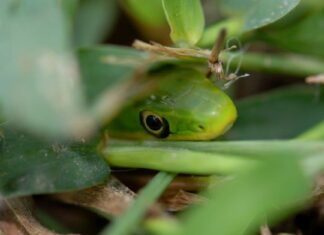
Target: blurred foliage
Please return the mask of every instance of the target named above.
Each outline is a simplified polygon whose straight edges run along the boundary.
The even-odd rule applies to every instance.
[[[1,63],[0,68],[1,83],[0,88],[0,102],[6,116],[20,126],[34,131],[56,135],[70,135],[74,128],[83,128],[78,126],[79,120],[84,117],[83,102],[80,90],[79,76],[76,62],[69,48],[68,28],[65,18],[60,7],[56,1],[44,1],[40,0],[30,1],[13,1],[5,0],[0,2],[0,19],[1,23],[0,32],[1,37],[0,46]]]
[[[283,28],[278,30],[272,30],[260,32],[260,37],[266,41],[276,46],[285,50],[289,50],[294,52],[317,56],[323,58],[324,58],[324,53],[323,47],[324,35],[317,33],[319,32],[323,32],[324,28],[324,9],[319,11],[315,11],[299,20],[300,21],[295,22],[287,28]]]
[[[320,87],[302,86],[291,86],[293,87],[283,88],[274,91],[238,101],[237,105],[239,117],[232,130],[225,135],[226,139],[236,140],[259,139],[288,139],[293,138],[307,130],[324,119],[324,96],[323,91]]]
[[[164,24],[166,23],[166,21],[164,13],[162,6],[162,1],[160,0],[152,0],[148,1],[144,0],[122,0],[123,4],[127,7],[127,9],[133,17],[143,25],[150,25],[155,27],[159,27]],[[154,14],[151,13],[154,12]]]
[[[27,133],[16,130],[7,127],[2,129],[0,143],[0,164],[1,168],[0,179],[0,192],[3,197],[14,197],[35,194],[59,192],[75,190],[90,187],[104,182],[107,178],[110,169],[96,153],[96,144],[82,140],[72,143],[50,142],[38,137],[33,136]]]
[[[120,83],[129,79],[142,61],[147,58],[147,54],[131,48],[111,45],[107,46],[86,48],[82,48],[78,51],[78,55],[82,77],[84,83],[85,95],[90,102],[94,102],[106,90],[111,88],[112,89]]]
[[[270,1],[266,0],[261,0],[257,1],[253,0],[247,0],[243,1],[237,0],[220,0],[220,6],[223,12],[227,15],[238,17],[242,19],[244,23],[241,25],[243,26],[242,31],[246,31],[256,29],[261,27],[272,23],[281,18],[291,11],[293,8],[297,6],[300,0],[288,0],[284,1],[280,0],[274,0]]]
[[[257,232],[260,224],[267,223],[272,224],[274,221],[284,217],[289,213],[291,209],[305,201],[310,191],[310,183],[305,177],[296,161],[286,157],[285,160],[279,160],[271,162],[266,162],[261,166],[235,179],[209,191],[209,197],[214,199],[209,202],[195,208],[184,215],[184,234],[192,235],[197,234],[211,234],[211,231],[217,231],[217,233],[226,235],[239,234],[253,234]],[[212,223],[209,221],[212,217]],[[286,177],[282,178],[283,174]]]
[[[79,5],[76,11],[75,28],[75,32],[74,37],[76,46],[84,46],[96,44],[101,42],[111,31],[116,20],[117,14],[117,6],[115,1],[108,0],[80,0]]]
[[[233,128],[219,141],[201,142],[117,141],[111,140],[104,152],[97,154],[97,131],[105,120],[110,120],[130,97],[139,90],[136,82],[128,86],[142,67],[149,68],[144,63],[150,58],[148,53],[117,45],[97,46],[110,40],[111,36],[122,40],[125,35],[112,35],[129,30],[115,27],[121,11],[125,11],[141,37],[148,41],[156,33],[158,42],[173,41],[173,45],[191,49],[198,45],[211,48],[219,31],[224,27],[229,30],[229,38],[236,37],[245,45],[236,51],[222,52],[221,58],[231,71],[257,72],[263,74],[277,74],[273,79],[281,80],[299,78],[324,73],[323,43],[324,5],[322,0],[289,0],[281,1],[251,0],[207,1],[218,9],[213,21],[205,17],[202,1],[196,0],[156,0],[152,1],[76,0],[39,0],[21,1],[1,0],[0,5],[0,154],[0,194],[4,197],[71,191],[96,185],[105,181],[110,173],[108,164],[98,155],[113,156],[126,158],[127,167],[143,167],[180,173],[203,166],[214,167],[212,173],[231,176],[220,184],[212,185],[204,195],[210,199],[179,216],[175,224],[167,220],[166,225],[174,226],[175,230],[163,233],[163,226],[152,230],[153,234],[218,234],[252,234],[266,221],[274,223],[297,210],[310,195],[310,185],[316,174],[323,170],[323,144],[317,140],[323,140],[324,101],[322,87],[308,85],[290,86],[236,101],[239,117]],[[149,204],[154,202],[174,176],[167,173],[160,173],[144,190],[132,207],[111,226],[116,229],[114,234],[132,234],[134,230],[144,231],[140,223]],[[190,59],[186,61],[191,66],[206,70],[207,61],[204,57],[203,62]],[[181,59],[163,57],[174,63],[183,63]],[[167,23],[171,32],[170,37],[163,28]],[[239,82],[232,85],[237,90],[241,89]],[[254,79],[250,79],[250,86],[258,82]],[[129,162],[125,156],[133,157]],[[212,22],[205,27],[205,22]]]

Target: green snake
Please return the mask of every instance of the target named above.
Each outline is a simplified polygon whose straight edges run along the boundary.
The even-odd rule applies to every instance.
[[[201,151],[192,151],[182,147],[179,141],[179,148],[169,147],[164,147],[156,140],[197,141],[214,139],[223,134],[232,126],[237,117],[237,111],[233,102],[223,91],[218,88],[197,69],[185,67],[176,68],[148,74],[148,78],[157,82],[156,88],[125,106],[118,116],[108,125],[107,130],[109,136],[120,139],[129,139],[133,141],[107,141],[113,144],[103,150],[104,157],[110,165],[119,167],[142,168],[180,173],[198,174],[229,173],[249,166],[251,164],[235,156],[227,156]],[[167,144],[173,141],[162,141]]]
[[[150,79],[154,79],[157,83],[156,88],[149,93],[132,103],[126,106],[114,120],[108,125],[108,134],[113,137],[131,139],[150,139],[154,138],[168,140],[208,140],[213,139],[223,134],[231,127],[237,116],[236,107],[230,98],[221,90],[217,87],[199,71],[192,68],[180,67],[180,68],[163,71],[148,75]]]

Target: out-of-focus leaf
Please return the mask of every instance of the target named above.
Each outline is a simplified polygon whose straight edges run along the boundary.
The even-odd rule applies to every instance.
[[[274,22],[287,14],[299,4],[300,0],[265,0],[221,0],[220,4],[224,12],[230,15],[238,17],[243,18],[245,22],[242,30],[245,31],[256,29]]]
[[[2,0],[0,4],[0,23],[0,101],[6,118],[15,124],[36,132],[54,135],[68,135],[75,134],[75,130],[81,131],[89,126],[81,124],[84,117],[83,102],[79,81],[78,67],[75,60],[69,50],[70,41],[68,37],[69,28],[62,10],[58,1],[45,1],[41,0],[27,1],[18,1]]]
[[[286,216],[297,209],[309,196],[310,192],[310,179],[304,175],[296,159],[287,158],[285,155],[281,155],[282,158],[264,162],[264,164],[244,174],[237,176],[234,180],[226,181],[210,190],[207,195],[209,199],[205,203],[194,208],[184,215],[184,228],[182,234],[191,235],[201,234],[202,235],[208,235],[216,232],[220,235],[234,235],[253,234],[258,231],[260,226],[265,223],[273,223]]]
[[[75,31],[75,41],[77,46],[82,46],[89,45],[101,42],[109,33],[111,31],[116,19],[117,14],[117,10],[116,1],[112,0],[81,0],[79,6],[76,16]]]
[[[284,139],[293,138],[315,125],[317,123],[324,119],[324,96],[323,89],[320,90],[319,87],[307,86],[294,86],[296,87],[283,88],[263,94],[248,98],[237,102],[238,114],[238,118],[232,129],[225,135],[226,139],[242,139]]]
[[[296,22],[288,27],[284,28],[280,30],[260,32],[260,36],[267,41],[272,44],[283,49],[290,50],[296,52],[318,56],[324,58],[324,35],[318,32],[324,32],[324,10],[321,10],[310,15],[304,18],[297,23]]]
[[[68,144],[56,143],[48,143],[43,139],[11,129],[4,129],[1,134],[0,143],[0,195],[6,197],[10,197],[35,194],[68,191],[90,187],[96,185],[105,181],[108,176],[109,168],[102,158],[96,154],[96,143],[90,143],[81,140],[79,143]]]
[[[137,66],[141,65],[147,56],[147,54],[128,47],[109,46],[85,48],[79,50],[78,56],[86,94],[91,103],[93,101],[99,96],[108,88],[113,88],[124,81],[131,78],[134,71]]]
[[[162,0],[164,10],[166,17],[171,29],[171,37],[174,42],[178,44],[184,44],[195,45],[198,41],[202,35],[204,27],[204,16],[200,0]]]
[[[300,135],[298,137],[299,140],[324,140],[324,121],[321,122],[308,130]]]
[[[160,0],[149,0],[151,1],[143,0],[122,0],[123,3],[131,15],[144,25],[149,25],[153,26],[158,27],[166,23],[166,21],[162,5],[162,1]]]
[[[59,1],[59,2],[61,5],[63,12],[67,18],[68,20],[71,24],[71,27],[74,23],[74,22],[76,11],[78,7],[80,1],[78,0],[71,0],[67,1],[63,0],[64,1]]]

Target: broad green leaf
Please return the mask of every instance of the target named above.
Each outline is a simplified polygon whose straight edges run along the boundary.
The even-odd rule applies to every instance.
[[[321,10],[309,15],[305,17],[301,20],[293,24],[288,27],[278,30],[272,31],[268,31],[260,32],[260,37],[272,44],[278,47],[283,49],[292,51],[316,56],[324,58],[324,35],[318,32],[324,32],[324,10]]]
[[[58,1],[45,1],[41,0],[27,1],[19,1],[1,0],[0,5],[0,102],[6,118],[15,124],[35,132],[52,135],[71,136],[75,130],[81,131],[83,128],[87,129],[86,125],[80,124],[85,116],[78,72],[78,67],[69,46],[69,26]]]
[[[124,0],[122,1],[126,8],[132,16],[142,24],[147,25],[151,25],[156,27],[160,27],[160,26],[165,24],[166,22],[161,0],[151,0],[149,1],[145,0]]]
[[[96,154],[96,144],[81,140],[80,142],[68,144],[57,142],[48,142],[42,138],[37,137],[15,130],[5,128],[1,130],[0,147],[0,195],[4,197],[11,197],[35,194],[49,193],[76,190],[93,186],[105,181],[108,176],[109,170],[108,166],[100,156]]]
[[[304,132],[300,135],[298,137],[299,140],[324,140],[324,121],[321,121],[321,122],[308,130]]]
[[[274,22],[283,17],[293,9],[299,4],[300,0],[247,0],[221,0],[220,3],[223,11],[232,16],[243,18],[245,22],[242,30],[245,31],[256,29]]]
[[[216,187],[213,187],[207,194],[208,200],[183,215],[183,232],[180,234],[190,235],[194,235],[198,234],[205,235],[217,234],[222,235],[246,235],[256,233],[264,223],[271,224],[281,219],[295,211],[310,197],[311,179],[305,176],[296,160],[282,156],[282,158],[273,160],[265,161],[262,166],[238,176],[233,180],[226,181]]]
[[[204,25],[204,16],[200,0],[162,0],[163,5],[165,14],[168,22],[171,29],[171,39],[176,43],[180,45],[186,45],[184,44],[195,45],[198,41],[203,33]]]
[[[284,139],[293,138],[305,131],[324,119],[324,95],[323,90],[313,86],[297,86],[293,87],[284,88],[247,98],[237,102],[238,114],[238,118],[232,129],[225,135],[226,139]]]
[[[131,78],[136,67],[142,64],[145,58],[147,58],[147,54],[131,48],[110,45],[108,46],[83,48],[78,51],[78,55],[86,96],[92,102],[102,94],[107,88],[112,89],[121,83]]]
[[[117,14],[117,10],[116,1],[112,0],[81,0],[76,14],[75,31],[75,41],[77,46],[81,46],[90,45],[101,42],[111,31],[116,20]]]

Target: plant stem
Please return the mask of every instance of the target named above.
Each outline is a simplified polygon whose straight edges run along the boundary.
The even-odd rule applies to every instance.
[[[217,173],[226,175],[242,171],[255,166],[258,162],[253,159],[245,159],[235,155],[211,153],[200,151],[191,151],[187,149],[179,148],[154,148],[137,146],[135,147],[131,146],[117,147],[110,146],[102,152],[109,165],[121,167],[141,168],[158,170],[178,173],[180,171],[181,173],[194,174],[208,175]]]
[[[123,235],[130,234],[133,228],[141,221],[150,205],[154,203],[164,190],[174,178],[175,174],[164,172],[159,172],[140,193],[138,197],[130,208],[111,225],[108,225],[99,235]]]
[[[247,52],[243,52],[242,57],[241,69],[245,71],[253,71],[258,72],[273,73],[291,75],[295,76],[302,77],[324,73],[324,61],[317,59],[300,55],[295,55],[291,54],[281,55],[266,54]],[[221,59],[225,62],[227,62],[231,56],[236,55],[234,53],[225,52],[221,54]],[[236,56],[231,63],[231,67],[236,68],[240,62],[240,56]]]

